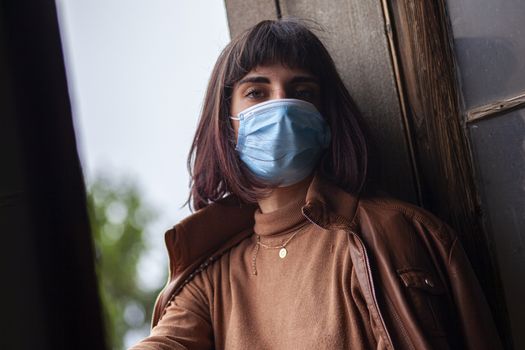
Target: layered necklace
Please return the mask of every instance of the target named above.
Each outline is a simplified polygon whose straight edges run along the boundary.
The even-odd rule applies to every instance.
[[[259,245],[267,249],[280,249],[279,252],[279,256],[282,260],[283,259],[287,256],[288,250],[287,252],[286,246],[295,236],[299,231],[297,231],[291,235],[285,242],[280,245],[274,246],[270,246],[265,244],[260,241],[260,237],[261,236],[257,235],[257,245]]]
[[[260,246],[266,249],[279,249],[279,258],[284,259],[288,254],[288,250],[286,249],[286,245],[302,230],[300,228],[295,232],[285,241],[279,245],[273,246],[265,244],[260,241],[261,237],[260,235],[257,235],[257,240],[252,257],[252,271],[253,275],[257,275],[256,263],[256,259],[258,251]]]

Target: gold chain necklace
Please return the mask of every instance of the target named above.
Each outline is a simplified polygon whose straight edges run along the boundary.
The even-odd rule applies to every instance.
[[[282,260],[283,259],[287,256],[288,251],[287,253],[286,245],[301,231],[300,229],[295,232],[283,243],[279,245],[275,246],[270,246],[260,242],[260,235],[257,235],[257,241],[255,247],[254,245],[254,249],[252,257],[252,271],[253,275],[257,275],[256,261],[256,257],[260,246],[261,246],[266,249],[280,249],[279,252],[279,256]]]
[[[280,249],[279,254],[279,258],[284,259],[287,255],[287,251],[286,246],[295,236],[299,231],[300,230],[298,230],[286,240],[283,244],[276,246],[270,246],[260,242],[260,237],[261,236],[257,235],[257,244],[267,249]]]

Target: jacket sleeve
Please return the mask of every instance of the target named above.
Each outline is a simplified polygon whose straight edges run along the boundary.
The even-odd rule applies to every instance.
[[[204,281],[205,277],[202,274],[197,276],[185,286],[182,290],[171,302],[156,326],[152,328],[150,335],[131,348],[129,350],[163,350],[174,349],[178,350],[187,349],[213,349],[213,332],[210,319],[209,306],[208,299],[205,292]]]
[[[456,235],[452,233],[453,240],[448,253],[447,268],[453,295],[459,317],[466,349],[473,350],[487,349],[494,350],[502,349],[502,345],[493,320],[489,306],[464,250]],[[449,227],[448,230],[452,231]]]

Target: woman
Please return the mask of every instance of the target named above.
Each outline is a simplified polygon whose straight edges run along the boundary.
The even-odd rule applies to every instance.
[[[460,244],[450,228],[422,209],[393,199],[363,193],[367,163],[367,148],[358,112],[339,76],[327,51],[316,36],[300,23],[288,20],[261,22],[230,43],[221,54],[211,76],[189,162],[192,176],[191,201],[197,212],[165,233],[170,260],[170,280],[156,301],[151,334],[132,349],[497,349],[501,347],[486,303]]]

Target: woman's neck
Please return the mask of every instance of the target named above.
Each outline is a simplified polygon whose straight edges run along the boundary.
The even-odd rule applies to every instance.
[[[306,197],[307,191],[312,180],[313,174],[303,180],[293,185],[285,187],[277,187],[273,189],[269,195],[263,198],[259,199],[258,204],[260,209],[262,213],[268,213],[279,209],[285,206],[289,203],[293,201],[297,201],[304,200]]]

